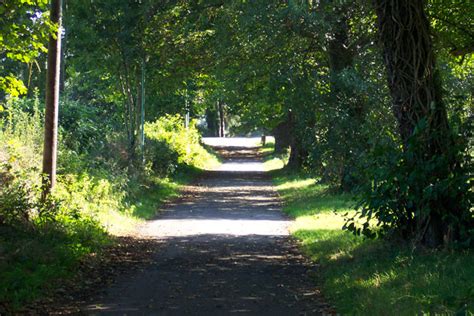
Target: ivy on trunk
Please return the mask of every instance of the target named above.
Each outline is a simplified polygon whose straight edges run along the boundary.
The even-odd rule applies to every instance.
[[[430,31],[430,25],[425,13],[423,0],[375,0],[381,44],[388,77],[388,84],[391,95],[393,112],[397,120],[404,153],[403,163],[407,166],[408,173],[407,177],[417,177],[418,183],[409,183],[404,196],[398,199],[406,199],[405,211],[412,214],[406,217],[412,219],[402,228],[404,235],[413,235],[426,245],[437,246],[456,238],[459,226],[447,220],[459,212],[454,195],[444,190],[435,195],[429,194],[430,188],[434,188],[450,177],[456,164],[453,143],[448,122],[446,110],[441,94],[440,79],[436,72],[435,59]]]

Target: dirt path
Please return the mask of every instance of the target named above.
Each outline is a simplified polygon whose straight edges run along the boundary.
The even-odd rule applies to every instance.
[[[163,211],[158,218],[150,222],[142,228],[142,235],[159,239],[163,247],[154,255],[152,264],[143,270],[120,276],[112,286],[101,296],[88,303],[83,309],[86,314],[149,315],[219,315],[236,314],[259,315],[312,315],[329,311],[310,277],[312,267],[299,251],[288,235],[287,228],[289,221],[281,212],[279,200],[257,157],[256,148],[227,147],[219,149],[226,159],[220,170],[207,172],[197,184],[188,187],[183,198]]]

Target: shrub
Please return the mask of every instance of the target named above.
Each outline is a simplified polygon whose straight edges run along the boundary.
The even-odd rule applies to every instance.
[[[456,241],[460,246],[468,246],[474,243],[474,225],[472,205],[473,200],[472,181],[470,177],[472,173],[472,158],[465,137],[453,136],[456,140],[447,154],[435,156],[427,161],[419,150],[418,139],[423,133],[425,125],[420,124],[411,138],[405,150],[393,145],[392,141],[388,140],[376,144],[366,160],[364,171],[374,181],[360,185],[358,191],[358,213],[356,217],[348,218],[345,228],[355,233],[373,237],[377,235],[396,236],[421,242],[427,232],[429,222],[437,218],[441,219],[444,232],[450,233],[444,236],[446,242]],[[457,209],[452,212],[451,205],[457,205]],[[362,220],[362,226],[358,225]]]
[[[25,226],[29,224],[30,218],[30,212],[36,207],[27,185],[25,182],[14,181],[8,173],[8,167],[1,167],[4,171],[1,172],[1,178],[0,182],[2,186],[0,193],[0,225],[15,226]]]
[[[196,121],[192,121],[187,129],[185,126],[183,118],[179,115],[165,115],[154,122],[145,124],[145,132],[147,139],[147,150],[146,154],[147,158],[151,163],[154,171],[163,174],[173,173],[179,165],[184,165],[198,167],[204,167],[206,162],[215,159],[200,145],[200,135],[196,126]]]

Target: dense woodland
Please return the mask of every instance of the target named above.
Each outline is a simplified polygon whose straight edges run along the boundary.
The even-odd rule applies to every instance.
[[[359,235],[433,248],[465,249],[474,246],[474,225],[472,177],[472,135],[474,88],[474,2],[458,0],[340,0],[224,1],[216,0],[168,1],[78,0],[5,0],[0,5],[0,241],[26,240],[31,236],[61,235],[70,247],[57,246],[57,242],[44,243],[64,257],[80,257],[107,244],[107,232],[116,228],[111,216],[124,222],[148,212],[136,204],[143,192],[155,192],[170,184],[166,179],[192,173],[206,161],[216,161],[199,143],[200,136],[274,135],[276,154],[288,157],[286,168],[315,178],[335,192],[354,195],[356,212],[346,218],[344,229]],[[45,188],[49,176],[42,176],[45,108],[48,80],[48,41],[55,42],[58,33],[62,44],[58,52],[59,118],[57,185],[51,193]],[[54,21],[49,5],[62,7],[60,27]],[[20,283],[15,291],[19,302],[28,296]],[[0,299],[11,290],[1,288]]]

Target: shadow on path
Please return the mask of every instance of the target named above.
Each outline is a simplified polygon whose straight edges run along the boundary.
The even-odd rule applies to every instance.
[[[226,159],[220,170],[207,172],[198,183],[187,188],[184,197],[161,212],[159,216],[142,227],[141,232],[144,237],[158,240],[163,244],[153,256],[152,263],[144,270],[118,277],[115,284],[83,307],[83,312],[89,314],[144,315],[218,315],[239,314],[262,315],[311,315],[331,312],[310,278],[312,266],[302,255],[288,234],[289,221],[281,212],[280,202],[258,158],[257,149],[245,146],[215,148]]]

